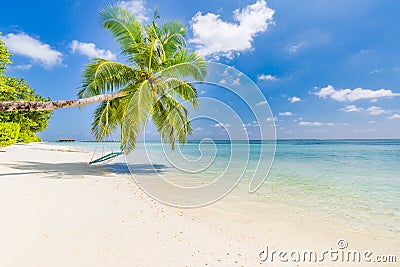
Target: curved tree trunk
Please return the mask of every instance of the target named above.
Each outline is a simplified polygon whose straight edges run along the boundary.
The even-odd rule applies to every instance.
[[[91,104],[105,101],[110,100],[121,97],[125,96],[129,93],[124,91],[119,91],[113,93],[95,96],[87,98],[74,100],[62,100],[45,102],[25,101],[8,101],[0,102],[0,112],[13,111],[42,111],[53,110],[63,108],[68,108],[84,106]]]

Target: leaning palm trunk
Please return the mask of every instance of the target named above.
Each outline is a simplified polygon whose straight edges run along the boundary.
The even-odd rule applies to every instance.
[[[13,111],[45,111],[58,109],[62,108],[66,108],[79,107],[101,102],[107,101],[125,96],[129,93],[127,92],[120,91],[108,94],[98,95],[86,98],[73,100],[62,100],[45,102],[27,101],[8,101],[0,102],[0,112]]]

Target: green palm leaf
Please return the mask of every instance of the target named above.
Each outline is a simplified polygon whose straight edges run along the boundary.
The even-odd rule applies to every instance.
[[[171,143],[173,150],[176,139],[183,143],[186,142],[186,136],[192,132],[192,128],[189,120],[187,116],[187,111],[185,107],[170,95],[164,94],[157,102],[154,107],[152,114],[152,118],[163,141]]]
[[[189,101],[192,104],[193,108],[197,108],[199,105],[198,96],[197,91],[194,85],[184,80],[173,78],[168,77],[163,79],[161,86],[163,87],[163,91],[174,96],[178,96],[180,98],[185,101]]]
[[[78,92],[78,98],[88,97],[121,90],[126,92],[125,96],[100,104],[94,113],[92,131],[97,140],[101,140],[112,133],[117,127],[121,127],[121,149],[126,153],[131,152],[136,146],[137,138],[149,119],[152,119],[163,141],[171,143],[173,149],[176,141],[185,142],[188,134],[193,133],[186,107],[180,102],[189,101],[195,109],[199,105],[196,87],[188,80],[203,81],[207,74],[207,66],[203,57],[196,53],[189,53],[186,47],[185,35],[186,31],[184,24],[178,21],[165,22],[160,27],[154,21],[149,25],[142,26],[132,14],[120,6],[107,6],[100,14],[100,20],[104,28],[110,31],[121,47],[121,54],[127,57],[128,64],[119,63],[101,59],[95,59],[87,65],[83,73],[83,83]],[[155,13],[155,21],[159,15]]]
[[[119,90],[134,80],[137,73],[133,68],[124,64],[118,62],[114,62],[102,59],[93,59],[92,62],[87,65],[83,73],[83,85],[79,88],[78,95],[79,98],[83,98],[90,97],[96,95],[107,93]]]
[[[171,77],[178,78],[185,78],[189,77],[193,78],[198,81],[204,80],[207,74],[207,67],[206,63],[202,57],[198,54],[194,52],[189,54],[187,51],[180,51],[175,57],[170,60],[170,66],[169,66],[157,73],[161,76]]]
[[[121,47],[122,54],[127,56],[133,64],[138,64],[136,55],[139,49],[138,44],[142,44],[143,42],[141,27],[140,22],[128,11],[122,7],[118,5],[114,6],[110,5],[104,9],[100,12],[100,20],[102,25],[105,29],[109,30],[119,43]]]
[[[132,95],[126,108],[124,116],[124,120],[122,128],[122,134],[121,147],[124,152],[128,153],[134,149],[136,145],[136,140],[138,135],[145,125],[152,109],[155,103],[156,98],[154,92],[152,91],[148,80],[145,80],[137,86],[136,92]]]

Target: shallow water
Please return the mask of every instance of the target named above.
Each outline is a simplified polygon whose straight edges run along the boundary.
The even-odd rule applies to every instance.
[[[240,197],[259,205],[263,205],[263,199],[271,199],[302,208],[328,218],[339,220],[344,224],[377,229],[383,232],[396,235],[400,234],[400,140],[286,140],[277,142],[276,152],[271,170],[265,182],[256,193],[257,197],[248,197],[247,186],[256,171],[256,181],[261,181],[263,174],[268,171],[272,158],[273,144],[269,142],[251,141],[250,143],[235,141],[198,142],[194,141],[179,146],[172,152],[169,146],[163,147],[160,143],[154,142],[139,144],[136,151],[126,158],[133,171],[138,173],[161,174],[172,183],[182,186],[191,186],[208,184],[225,173],[225,179],[239,179],[244,170],[244,175],[240,183],[243,193]],[[119,143],[86,143],[79,142],[65,144],[93,152],[97,147],[96,157],[111,150],[118,151]],[[108,164],[116,173],[124,173],[128,171],[122,157]],[[260,153],[264,153],[259,163]]]

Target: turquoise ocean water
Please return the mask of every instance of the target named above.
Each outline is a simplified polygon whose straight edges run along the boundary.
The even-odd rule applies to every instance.
[[[258,205],[262,204],[263,199],[274,199],[278,202],[300,207],[316,213],[358,226],[369,227],[379,229],[393,235],[400,235],[400,140],[283,140],[277,142],[275,157],[270,173],[262,187],[255,194],[259,197],[255,198]],[[257,168],[259,152],[264,149],[270,153],[273,145],[269,142],[253,141],[249,143],[236,141],[231,142],[227,141],[203,142],[192,141],[184,145],[179,145],[173,153],[168,145],[164,148],[160,143],[152,142],[138,145],[137,149],[128,160],[134,171],[143,171],[143,169],[135,169],[135,165],[144,154],[140,154],[145,150],[158,170],[171,174],[184,180],[197,181],[201,184],[212,180],[225,170],[229,163],[232,173],[241,173],[245,167],[245,171],[241,184],[245,188]],[[78,142],[65,144],[84,150],[93,152],[97,147],[97,154],[100,150],[111,151],[118,151],[119,143],[89,143]],[[108,164],[114,171],[119,173],[128,172],[123,160],[120,158]],[[270,163],[267,158],[265,162],[261,161],[260,166],[268,167]]]

